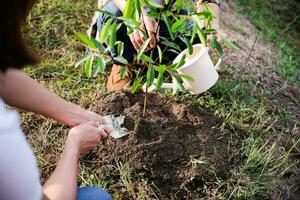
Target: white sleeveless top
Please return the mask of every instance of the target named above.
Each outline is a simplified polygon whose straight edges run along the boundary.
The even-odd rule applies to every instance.
[[[35,158],[31,148],[28,144],[20,126],[19,116],[16,111],[8,111],[5,106],[0,97],[0,200],[42,200],[42,187],[40,182],[40,178]]]

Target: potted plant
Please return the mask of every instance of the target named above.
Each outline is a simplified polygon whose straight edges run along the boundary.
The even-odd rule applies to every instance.
[[[207,51],[208,39],[210,35],[210,45],[218,52],[219,64],[223,56],[223,51],[221,46],[216,38],[217,31],[211,27],[212,22],[215,18],[209,8],[204,4],[201,11],[197,10],[194,1],[184,0],[166,0],[162,5],[153,0],[127,0],[124,12],[122,17],[116,17],[106,11],[98,10],[111,16],[113,20],[109,20],[104,26],[97,39],[93,39],[81,33],[76,33],[77,37],[90,49],[89,53],[80,59],[75,66],[83,66],[87,77],[95,76],[99,73],[105,73],[105,68],[113,59],[125,65],[129,64],[122,55],[124,50],[124,45],[122,41],[117,41],[117,31],[121,24],[126,24],[128,34],[135,30],[139,29],[147,39],[137,53],[135,61],[131,65],[145,66],[140,69],[135,71],[136,75],[132,83],[131,92],[134,93],[143,87],[146,92],[155,88],[162,93],[165,93],[165,88],[173,88],[173,94],[188,89],[194,93],[199,93],[205,91],[215,83],[218,77]],[[139,20],[142,16],[142,12],[141,8],[145,6],[150,9],[148,15],[155,19],[159,24],[164,23],[167,28],[170,37],[165,37],[157,36],[159,42],[156,46],[158,53],[158,58],[153,56],[154,48],[149,52],[146,51],[150,41],[146,31],[142,28]],[[178,55],[174,62],[163,62],[164,56],[169,52],[174,52]],[[184,42],[186,46],[186,50],[182,51],[174,41],[179,39]],[[238,48],[232,43],[228,39],[222,38],[225,45],[231,48]],[[201,66],[201,62],[206,68],[205,70],[209,72],[205,79],[201,76],[204,72]],[[117,50],[117,56],[111,57],[109,51],[115,47]],[[123,67],[120,74],[121,78],[126,74],[127,67]],[[203,88],[198,88],[194,85],[202,85],[207,82],[207,86]],[[197,40],[202,43],[193,45]],[[165,48],[161,48],[159,44],[163,44]],[[189,28],[191,23],[193,28]],[[171,80],[173,84],[168,84]],[[185,10],[184,14],[180,11]]]

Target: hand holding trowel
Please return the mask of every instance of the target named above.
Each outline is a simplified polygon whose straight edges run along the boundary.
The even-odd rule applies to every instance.
[[[109,124],[105,125],[101,125],[103,124],[98,125],[98,129],[104,130],[105,126],[109,126],[113,131],[109,135],[115,139],[117,139],[123,137],[129,134],[129,132],[126,128],[122,127],[122,126],[124,122],[125,116],[122,116],[116,117],[113,115],[107,115],[102,117],[106,120],[106,122]]]

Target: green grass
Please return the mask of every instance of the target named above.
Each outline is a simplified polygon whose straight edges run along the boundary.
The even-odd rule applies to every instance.
[[[242,13],[247,13],[249,17],[252,22],[262,33],[262,38],[275,44],[277,51],[277,59],[276,66],[274,66],[275,71],[282,75],[288,80],[293,83],[298,84],[300,83],[300,11],[300,4],[295,0],[273,1],[247,0],[235,0],[239,6]]]
[[[264,199],[268,197],[266,191],[275,186],[285,172],[297,163],[292,156],[292,150],[298,142],[292,135],[294,127],[299,127],[299,123],[292,113],[286,112],[284,108],[271,101],[265,91],[260,90],[257,86],[258,82],[250,76],[245,75],[237,78],[227,77],[225,73],[222,80],[208,92],[198,96],[182,94],[175,97],[185,102],[194,104],[207,110],[224,119],[224,124],[219,128],[219,132],[228,140],[230,147],[237,149],[232,156],[236,160],[233,166],[228,179],[219,178],[217,182],[207,183],[198,199]],[[86,32],[93,14],[92,10],[96,2],[91,0],[83,1],[68,0],[64,1],[56,0],[42,0],[35,7],[29,18],[24,34],[29,37],[37,51],[41,56],[43,60],[37,67],[29,67],[24,71],[49,89],[66,99],[87,108],[95,99],[95,94],[105,92],[105,78],[101,76],[87,80],[80,69],[75,69],[74,65],[78,58],[85,53],[85,49],[74,36],[75,31]],[[80,171],[78,182],[83,185],[92,185],[106,188],[114,195],[115,199],[135,199],[139,197],[143,199],[160,198],[157,188],[148,181],[144,174],[136,172],[125,163],[117,163],[103,171],[97,171],[93,169],[93,164],[83,157],[80,163]],[[36,153],[43,181],[48,177],[53,170],[56,162],[62,152],[64,139],[68,132],[68,128],[53,121],[31,113],[23,113],[22,114],[22,125],[30,142]],[[290,36],[277,38],[275,42],[278,49],[278,65],[274,68],[294,83],[298,82],[296,74],[300,70],[296,68],[300,61],[296,56],[298,52],[291,42],[296,29],[295,23],[286,33]],[[257,20],[256,25],[261,28],[263,33],[273,33],[269,36],[265,34],[265,39],[271,40],[278,32],[286,27],[279,16],[266,18],[271,21]],[[252,13],[251,19],[259,19],[258,16],[266,12],[266,7],[262,12],[258,6]],[[239,0],[245,9],[256,1],[245,1]],[[286,41],[287,48],[280,53],[280,47],[282,41]],[[282,25],[275,29],[273,23],[272,27],[268,28],[272,21]],[[264,5],[269,3],[260,1]]]

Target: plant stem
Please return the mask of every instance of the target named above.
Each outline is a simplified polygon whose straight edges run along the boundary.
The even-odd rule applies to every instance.
[[[146,84],[146,88],[144,102],[143,113],[143,117],[145,117],[147,107],[148,91],[148,87]],[[155,41],[157,46],[157,35],[159,34],[158,32],[160,23],[161,15],[161,11],[158,19],[158,23],[157,21],[158,24],[156,28],[155,37]],[[152,49],[151,52],[150,56],[151,58],[153,57],[154,49]],[[142,17],[144,21],[144,17],[142,13]],[[146,27],[145,28],[144,26],[145,30],[147,30]]]
[[[148,87],[146,84],[146,89],[144,101],[143,113],[143,117],[145,117],[147,105],[148,91]]]

